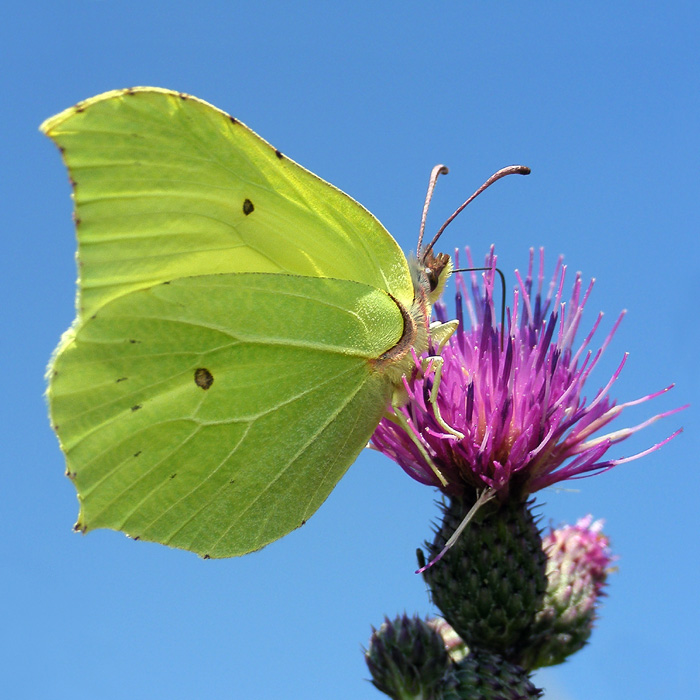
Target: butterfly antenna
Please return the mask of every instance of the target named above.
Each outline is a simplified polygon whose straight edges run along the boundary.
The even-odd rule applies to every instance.
[[[443,165],[437,165],[432,168],[426,197],[422,213],[421,221],[416,252],[417,257],[421,248],[429,206],[431,201],[437,180],[440,174],[445,175],[449,173],[449,171],[447,167]]]
[[[528,175],[531,171],[529,167],[521,165],[512,165],[501,169],[496,172],[455,211],[445,222],[425,249],[424,255],[431,250],[446,228],[459,214],[468,205],[480,194],[497,181],[508,175],[515,174]]]

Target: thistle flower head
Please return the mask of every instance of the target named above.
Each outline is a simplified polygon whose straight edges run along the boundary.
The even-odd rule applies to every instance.
[[[544,288],[544,253],[540,251],[537,280],[533,279],[534,253],[531,249],[528,273],[524,280],[517,271],[512,306],[505,315],[505,326],[502,330],[494,301],[496,257],[491,249],[480,285],[474,271],[470,279],[456,273],[456,316],[460,326],[441,351],[441,377],[436,396],[434,386],[438,372],[423,368],[417,357],[415,376],[403,382],[409,399],[402,410],[411,435],[398,422],[383,418],[369,444],[392,458],[418,482],[438,487],[451,496],[489,490],[502,500],[519,499],[560,481],[601,472],[660,448],[668,439],[630,458],[605,458],[609,448],[657,419],[676,411],[656,415],[639,425],[598,434],[628,406],[647,401],[672,387],[620,405],[609,397],[609,391],[622,370],[626,355],[606,385],[589,400],[583,395],[584,385],[623,318],[621,314],[597,351],[590,348],[602,317],[601,313],[581,343],[574,342],[594,282],[584,288],[580,274],[576,274],[570,296],[565,296],[566,269],[560,257],[548,286]],[[435,305],[436,318],[444,322],[448,318],[444,304]],[[443,475],[446,485],[439,480],[435,468]],[[473,267],[468,249],[468,266]]]
[[[551,583],[552,575],[571,581],[575,579],[586,586],[595,597],[599,596],[611,569],[610,565],[614,558],[610,551],[608,537],[601,532],[605,521],[601,520],[594,521],[591,514],[578,520],[575,525],[567,525],[557,529],[553,528],[543,539],[543,547],[548,557],[548,575]],[[594,606],[595,600],[589,602],[589,608]]]
[[[396,700],[436,700],[441,697],[441,690],[444,676],[449,667],[450,661],[441,635],[429,622],[416,616],[410,617],[405,614],[392,620],[386,619],[379,629],[374,629],[364,656],[375,687]]]
[[[527,668],[532,669],[560,663],[584,646],[591,635],[608,574],[612,571],[611,564],[615,557],[611,555],[608,538],[602,532],[603,520],[593,521],[593,516],[589,515],[574,524],[551,530],[543,539],[543,548],[547,555],[547,571],[548,585],[543,605],[536,617],[530,633],[527,647],[519,661]]]

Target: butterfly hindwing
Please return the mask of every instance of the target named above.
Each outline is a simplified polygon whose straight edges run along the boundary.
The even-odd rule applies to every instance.
[[[374,366],[374,359],[396,344],[404,328],[401,313],[387,294],[360,283],[335,279],[242,273],[183,278],[115,298],[65,338],[55,362],[49,392],[51,417],[67,458],[68,472],[77,487],[81,506],[78,528],[106,527],[214,557],[239,555],[259,548],[301,525],[321,504],[367,442],[389,401],[393,385]],[[302,317],[306,323],[290,323]]]

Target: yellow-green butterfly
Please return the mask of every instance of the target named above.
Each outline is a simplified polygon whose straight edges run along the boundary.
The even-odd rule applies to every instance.
[[[367,210],[337,189],[293,162],[232,117],[195,97],[153,87],[106,92],[48,119],[40,128],[58,145],[70,174],[74,192],[79,274],[76,321],[60,340],[48,370],[50,418],[67,459],[67,473],[77,488],[81,511],[75,529],[109,528],[211,557],[236,556],[258,549],[302,525],[319,507],[364,446],[414,366],[412,348],[420,356],[428,347],[430,309],[450,272],[449,258],[425,248],[413,272],[395,240]]]

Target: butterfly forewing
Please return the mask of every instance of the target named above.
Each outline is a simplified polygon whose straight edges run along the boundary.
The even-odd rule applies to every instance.
[[[414,296],[406,260],[396,242],[370,213],[343,193],[287,158],[242,124],[200,99],[156,88],[138,88],[99,95],[46,121],[41,127],[61,148],[74,187],[80,263],[79,318],[84,320],[108,300],[135,289],[185,276],[233,272],[278,272],[356,280],[390,293],[406,307]]]

